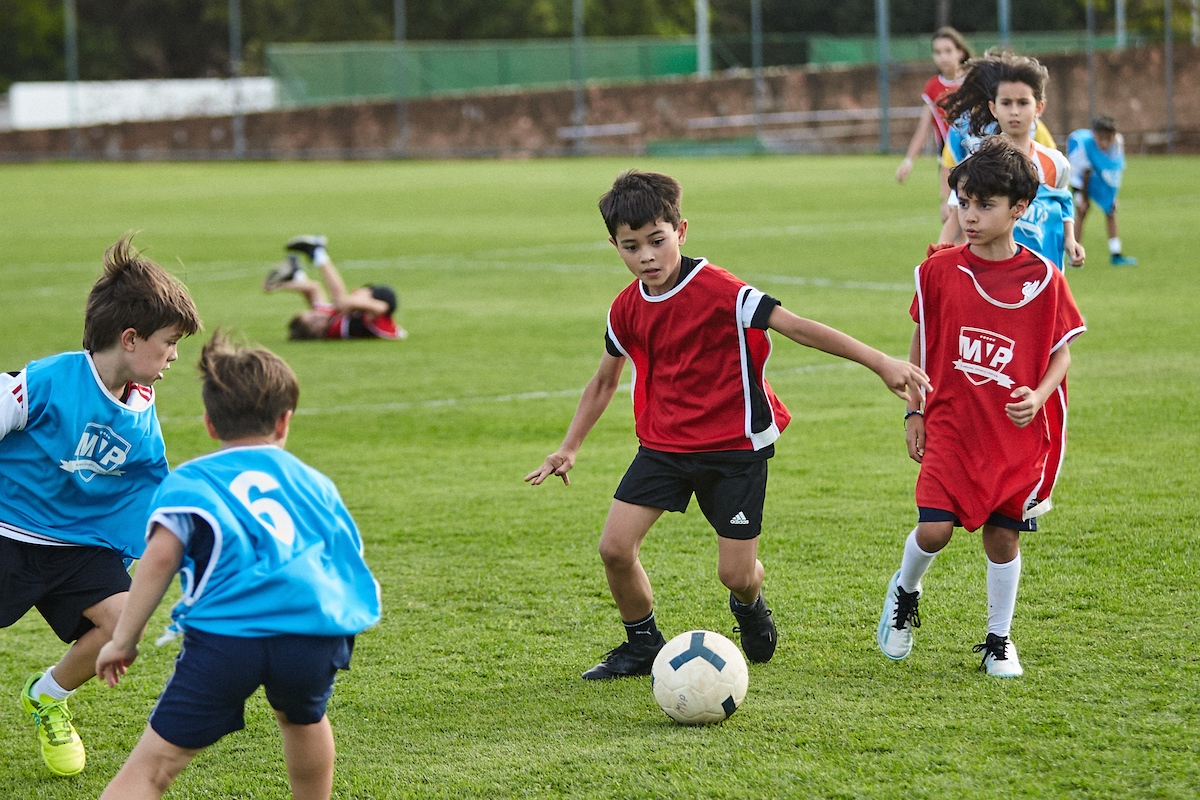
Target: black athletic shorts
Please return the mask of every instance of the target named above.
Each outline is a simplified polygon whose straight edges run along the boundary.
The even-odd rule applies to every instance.
[[[175,664],[175,669],[149,718],[150,727],[166,741],[185,749],[199,749],[209,746],[227,734],[244,728],[245,701],[262,685],[270,707],[284,713],[289,722],[299,725],[315,724],[324,718],[337,671],[349,668],[354,642],[354,636],[281,635],[265,637],[236,637],[188,629]]]
[[[82,614],[86,609],[109,597],[130,590],[131,579],[120,554],[109,548],[89,546],[52,546],[26,543],[0,536],[0,628],[12,625],[35,607],[63,642],[72,643],[95,626]]]
[[[613,496],[623,502],[678,512],[685,512],[694,493],[702,512],[719,535],[724,538],[748,540],[760,536],[768,472],[766,454],[748,454],[753,460],[746,459],[742,453],[670,453],[639,447],[638,452]]]
[[[1020,532],[1037,532],[1037,527],[1036,517],[1023,521],[1019,520],[997,513],[992,513],[987,520],[987,524]],[[946,510],[924,507],[918,507],[919,522],[952,522],[955,527],[962,527],[962,524],[954,513]]]

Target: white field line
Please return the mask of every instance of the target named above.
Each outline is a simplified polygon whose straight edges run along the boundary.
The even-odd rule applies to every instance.
[[[367,413],[384,413],[436,409],[451,407],[520,402],[565,398],[578,398],[583,392],[582,388],[549,391],[534,391],[501,395],[434,399],[421,401],[402,401],[382,403],[347,404],[322,407],[308,407],[303,405],[296,410],[296,416],[322,416]],[[772,372],[775,376],[805,374],[857,366],[850,362],[838,362],[833,364],[811,365]],[[161,416],[160,424],[197,424],[202,422],[202,417],[179,417]],[[618,388],[617,393],[629,394],[631,383],[623,383]]]

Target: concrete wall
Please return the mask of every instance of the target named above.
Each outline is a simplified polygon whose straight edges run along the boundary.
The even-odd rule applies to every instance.
[[[585,90],[588,126],[611,126],[608,134],[586,138],[581,146],[561,133],[572,125],[573,95],[571,89],[414,100],[407,104],[408,135],[402,152],[411,157],[538,157],[580,152],[641,153],[655,141],[692,142],[753,136],[754,126],[697,127],[697,120],[753,113],[753,78],[744,74],[703,80],[689,78],[629,86],[590,86]],[[868,116],[878,103],[875,67],[840,69],[774,69],[767,73],[762,113],[779,115],[823,109],[845,111],[845,118],[828,122],[774,123],[762,126],[763,137],[778,150],[835,152],[875,152],[879,144],[878,120],[853,118]],[[389,158],[399,153],[397,104],[386,102],[250,114],[245,117],[246,154],[253,158]],[[1163,52],[1158,48],[1096,53],[1096,112],[1115,116],[1131,153],[1163,151],[1167,124]],[[80,129],[75,144],[79,157],[102,159],[228,159],[232,151],[231,119],[217,117],[93,126]],[[1045,120],[1063,145],[1067,132],[1088,123],[1087,63],[1084,55],[1044,57],[1051,75]],[[1180,45],[1174,49],[1175,152],[1200,152],[1200,48]],[[0,160],[28,160],[69,157],[73,149],[69,130],[0,132]],[[930,71],[927,65],[898,65],[891,84],[892,106],[912,108]],[[902,153],[916,122],[911,116],[890,121],[891,149]]]

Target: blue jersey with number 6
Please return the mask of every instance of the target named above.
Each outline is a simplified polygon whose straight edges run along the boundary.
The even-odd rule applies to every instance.
[[[231,636],[258,637],[291,634],[322,636],[354,635],[380,621],[380,590],[363,558],[361,537],[333,482],[277,446],[230,447],[185,463],[166,478],[155,495],[149,530],[161,523],[186,544],[180,576],[184,595],[171,614],[180,627]]]

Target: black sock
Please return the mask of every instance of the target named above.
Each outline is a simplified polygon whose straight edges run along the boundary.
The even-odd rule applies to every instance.
[[[730,607],[733,612],[745,614],[749,613],[757,608],[762,601],[762,594],[760,590],[758,597],[751,603],[747,604],[743,603],[731,592],[730,597]]]
[[[634,645],[641,645],[655,642],[660,636],[656,623],[653,610],[648,616],[641,620],[633,622],[623,622],[629,642]]]

